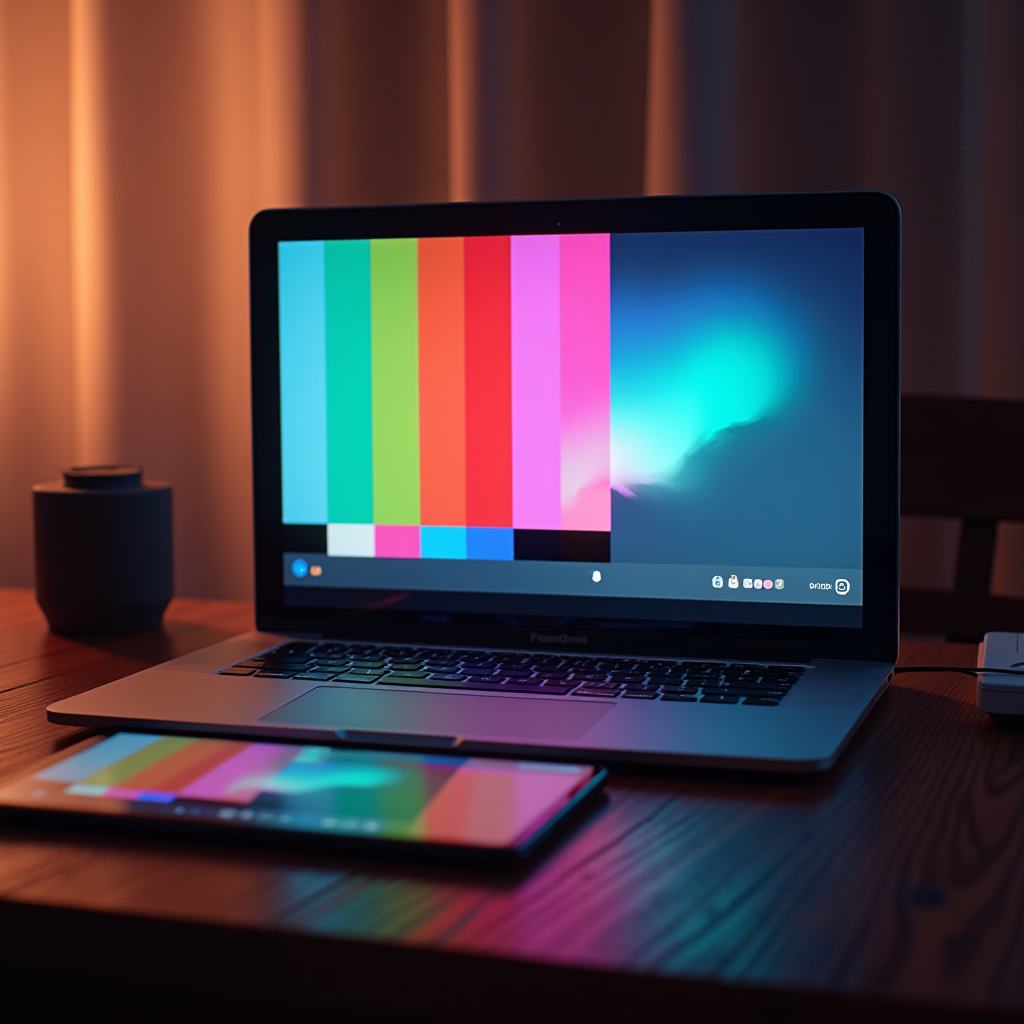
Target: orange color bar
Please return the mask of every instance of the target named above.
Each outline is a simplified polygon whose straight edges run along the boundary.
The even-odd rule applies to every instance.
[[[462,238],[420,238],[418,243],[420,455],[420,496],[421,524],[436,526],[466,526],[465,312],[464,291],[464,243]]]

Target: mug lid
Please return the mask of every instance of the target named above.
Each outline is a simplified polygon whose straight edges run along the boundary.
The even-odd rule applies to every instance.
[[[63,474],[65,486],[81,489],[128,489],[142,486],[143,467],[130,465],[97,465],[73,467],[64,470]]]

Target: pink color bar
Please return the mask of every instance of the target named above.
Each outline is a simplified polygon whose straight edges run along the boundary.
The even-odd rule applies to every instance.
[[[287,765],[296,755],[299,748],[293,745],[253,743],[247,745],[238,753],[190,783],[179,791],[178,798],[207,800],[242,805],[247,805],[262,792],[263,783]]]
[[[560,256],[561,300],[561,528],[565,530],[611,531],[610,450],[610,235],[567,234],[561,236]]]
[[[561,437],[559,255],[559,235],[513,236],[511,238],[512,426],[513,527],[523,529],[561,529],[561,498],[560,441]]]
[[[410,558],[420,558],[420,527],[416,526],[376,525],[375,530],[375,551],[377,557]]]

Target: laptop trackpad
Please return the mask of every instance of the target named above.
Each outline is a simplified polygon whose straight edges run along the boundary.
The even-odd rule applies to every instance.
[[[315,688],[261,718],[263,722],[339,730],[353,729],[375,732],[505,739],[548,740],[572,740],[582,735],[614,706],[610,702],[570,701],[536,698],[355,689],[329,686]]]

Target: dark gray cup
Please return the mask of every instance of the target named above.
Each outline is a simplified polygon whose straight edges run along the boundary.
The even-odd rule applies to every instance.
[[[67,469],[63,480],[33,486],[37,600],[53,631],[64,633],[105,633],[142,629],[158,625],[173,592],[172,489],[168,483],[142,480],[142,468],[137,466],[90,466]]]

